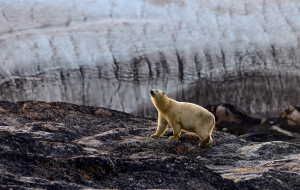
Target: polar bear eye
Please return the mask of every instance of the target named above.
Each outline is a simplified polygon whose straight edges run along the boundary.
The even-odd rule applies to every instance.
[[[155,91],[158,92],[158,90]]]

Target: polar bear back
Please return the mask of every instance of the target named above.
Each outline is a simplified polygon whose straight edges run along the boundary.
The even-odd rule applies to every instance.
[[[210,129],[214,124],[214,115],[204,108],[198,105],[192,103],[184,102],[178,102],[174,100],[169,98],[170,99],[169,106],[170,104],[168,111],[164,116],[167,120],[170,123],[175,122],[180,124],[183,130],[190,132],[196,132],[195,129],[199,127],[204,128],[208,127],[206,128]]]

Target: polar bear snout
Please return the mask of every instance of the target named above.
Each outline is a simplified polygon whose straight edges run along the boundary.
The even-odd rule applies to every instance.
[[[164,91],[159,90],[155,89],[154,89],[150,90],[151,97],[152,96],[156,96],[160,97],[166,95],[166,92]]]
[[[153,95],[155,95],[155,91],[154,90],[150,90],[150,94]]]

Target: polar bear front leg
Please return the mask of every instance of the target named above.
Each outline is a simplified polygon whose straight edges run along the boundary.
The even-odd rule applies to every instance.
[[[159,113],[158,118],[158,124],[156,132],[154,135],[151,135],[152,138],[158,138],[166,131],[168,124],[167,120],[162,116]]]
[[[174,140],[178,140],[179,137],[180,139],[181,129],[181,125],[177,123],[175,123],[171,124],[171,125],[173,132],[173,136],[170,136],[169,139]]]

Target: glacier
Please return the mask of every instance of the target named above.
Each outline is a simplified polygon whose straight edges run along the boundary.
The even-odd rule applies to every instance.
[[[300,100],[300,0],[216,0],[212,1],[202,0],[74,0],[28,0],[24,1],[14,0],[0,0],[0,100],[17,101],[27,100],[60,101],[86,105],[100,106],[142,115],[156,115],[149,96],[149,90],[155,88],[167,91],[169,97],[182,101],[188,101],[203,105],[225,102],[237,105],[252,115],[274,116],[291,105],[296,105]]]

